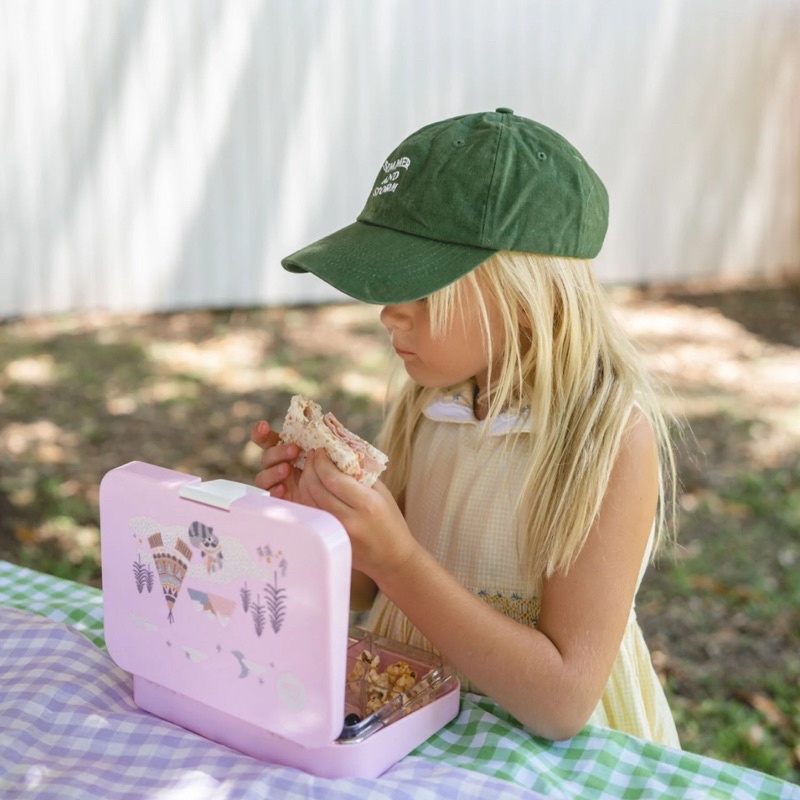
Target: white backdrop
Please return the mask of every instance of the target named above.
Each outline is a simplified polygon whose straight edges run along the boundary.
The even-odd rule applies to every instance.
[[[596,266],[605,281],[647,283],[716,276],[773,275],[800,262],[800,2],[783,0],[225,0],[0,0],[0,317],[99,308],[117,311],[314,302],[338,297],[314,278],[283,273],[279,257],[355,219],[384,157],[404,136],[426,123],[452,115],[507,106],[559,130],[581,150],[607,184],[611,199],[611,229]]]

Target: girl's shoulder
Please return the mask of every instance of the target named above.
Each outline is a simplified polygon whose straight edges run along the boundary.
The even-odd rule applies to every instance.
[[[650,419],[644,410],[637,402],[631,408],[625,429],[622,442],[623,446],[620,452],[621,457],[627,450],[632,455],[652,454],[653,458],[657,458],[657,439],[654,427]]]

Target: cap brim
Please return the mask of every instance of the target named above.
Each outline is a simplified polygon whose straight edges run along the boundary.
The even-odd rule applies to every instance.
[[[431,295],[468,273],[492,256],[497,251],[429,239],[364,222],[356,222],[282,259],[282,266],[290,272],[310,272],[354,299],[381,305],[409,302]]]

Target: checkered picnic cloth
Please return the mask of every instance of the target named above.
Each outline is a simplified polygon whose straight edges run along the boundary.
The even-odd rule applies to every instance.
[[[101,648],[105,648],[104,638],[102,593],[97,589],[11,564],[0,559],[0,604],[28,611],[66,625],[83,634]]]
[[[800,788],[748,769],[641,741],[624,734],[590,726],[568,742],[554,743],[531,736],[491,700],[465,693],[458,717],[378,779],[326,779],[256,761],[139,710],[133,704],[130,676],[113,664],[103,647],[102,606],[100,591],[0,562],[0,795],[4,798],[126,798],[158,795],[203,798],[311,797],[368,800],[383,798],[487,798],[523,800],[574,798],[681,798],[689,800],[774,798],[800,800]]]

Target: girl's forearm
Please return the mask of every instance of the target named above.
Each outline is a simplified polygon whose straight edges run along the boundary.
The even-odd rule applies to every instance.
[[[510,619],[486,604],[452,577],[423,547],[419,546],[414,555],[391,573],[378,578],[380,588],[439,650],[443,658],[534,733],[555,740],[569,738],[582,728],[600,698],[590,696],[585,675],[566,660],[552,641],[541,632]]]
[[[351,576],[350,597],[350,607],[352,611],[367,611],[371,606],[377,593],[377,587],[374,581],[368,576],[357,570],[352,570]]]

